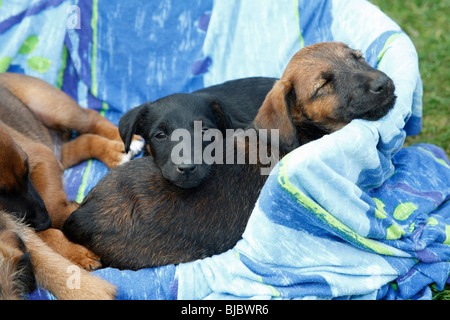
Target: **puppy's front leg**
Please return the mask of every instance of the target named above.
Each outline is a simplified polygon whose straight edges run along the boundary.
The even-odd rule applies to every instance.
[[[84,134],[64,144],[62,150],[62,157],[61,161],[64,168],[68,168],[83,161],[93,158],[102,161],[110,170],[125,162],[129,161],[136,154],[124,154],[124,146],[122,142],[115,141],[93,134]]]
[[[51,228],[44,231],[38,232],[39,237],[49,246],[58,253],[69,260],[74,264],[80,267],[89,271],[97,269],[101,267],[100,258],[95,254],[83,246],[69,241],[62,231],[58,229]]]

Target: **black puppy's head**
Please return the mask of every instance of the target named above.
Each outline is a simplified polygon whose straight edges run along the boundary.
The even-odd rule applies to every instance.
[[[51,220],[44,203],[41,197],[32,182],[30,176],[28,158],[25,152],[14,142],[9,134],[0,126],[0,208],[15,215],[29,225],[39,231],[49,228],[51,224]]]
[[[230,120],[223,112],[218,102],[200,95],[192,94],[175,94],[163,98],[152,103],[148,102],[126,113],[119,122],[119,128],[120,134],[125,144],[125,152],[129,149],[133,135],[138,134],[146,140],[144,155],[151,155],[165,178],[177,186],[184,188],[191,188],[200,184],[208,175],[210,171],[210,164],[206,163],[202,155],[204,149],[214,138],[203,139],[203,135],[210,129],[218,129],[224,135],[225,129],[230,127]]]

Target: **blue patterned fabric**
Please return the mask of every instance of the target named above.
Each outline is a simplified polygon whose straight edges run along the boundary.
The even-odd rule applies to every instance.
[[[394,81],[398,98],[395,107],[388,115],[376,122],[355,120],[341,130],[294,150],[276,166],[260,195],[242,239],[233,249],[220,255],[189,263],[135,271],[104,269],[94,273],[118,285],[120,299],[195,299],[264,297],[289,299],[311,297],[323,299],[338,298],[392,299],[431,298],[430,283],[436,283],[441,290],[449,275],[450,213],[450,171],[447,155],[435,146],[426,144],[401,149],[406,135],[419,134],[422,123],[422,87],[416,50],[406,34],[376,7],[364,0],[215,1],[211,0],[183,1],[104,1],[23,0],[12,2],[0,1],[0,71],[13,71],[37,76],[60,88],[77,100],[82,107],[94,109],[117,124],[122,114],[145,101],[154,100],[172,93],[191,91],[228,80],[250,76],[280,77],[291,57],[304,46],[321,41],[341,41],[363,52],[368,63],[388,74]],[[70,199],[81,201],[88,192],[109,170],[99,161],[91,160],[65,171],[65,187]],[[44,290],[33,293],[32,298],[51,298]]]

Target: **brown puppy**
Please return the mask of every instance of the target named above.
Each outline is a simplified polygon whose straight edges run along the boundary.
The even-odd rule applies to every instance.
[[[100,279],[77,267],[47,246],[36,234],[33,230],[4,211],[0,210],[0,300],[14,300],[26,298],[26,294],[31,292],[38,286],[47,289],[59,299],[66,299],[87,300],[100,299],[105,300],[114,299],[116,290],[114,286]]]
[[[23,75],[2,72],[0,76],[0,172],[0,208],[17,215],[37,231],[46,230],[50,225],[54,228],[61,228],[66,218],[78,207],[77,203],[68,201],[64,191],[62,178],[64,169],[89,158],[96,158],[102,161],[111,169],[129,159],[132,155],[125,155],[123,145],[117,127],[94,111],[82,108],[72,99],[61,91],[39,79]],[[52,244],[54,248],[76,263],[86,268],[98,267],[95,256],[86,249],[68,242],[60,231],[55,229],[49,229],[39,234],[43,239]],[[64,141],[65,135],[75,129],[80,133],[80,137],[68,142]]]
[[[166,181],[151,158],[145,157],[131,161],[111,171],[91,191],[80,206],[66,221],[63,230],[70,240],[84,245],[100,256],[104,265],[126,269],[134,269],[186,262],[220,253],[232,248],[241,237],[260,191],[268,177],[260,174],[261,163],[251,164],[213,164],[209,178],[194,189],[181,189]],[[395,99],[393,82],[383,73],[370,67],[358,52],[341,43],[318,43],[302,49],[291,60],[281,78],[267,95],[251,127],[258,129],[279,129],[280,156],[296,147],[339,129],[355,118],[373,120],[381,118],[393,107]],[[249,151],[250,142],[235,144],[234,152],[225,156],[234,158],[244,147],[247,157],[252,155]],[[277,146],[272,143],[269,147],[273,153]],[[260,138],[257,151],[264,145]]]

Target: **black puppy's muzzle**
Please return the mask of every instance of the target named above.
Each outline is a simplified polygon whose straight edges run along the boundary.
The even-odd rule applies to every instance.
[[[179,174],[187,179],[193,174],[195,173],[197,169],[197,165],[193,164],[181,164],[177,166],[177,169],[176,169]]]
[[[204,178],[201,174],[198,173],[199,169],[197,164],[179,164],[176,167],[177,178],[171,180],[174,184],[182,188],[192,188],[198,186]]]

